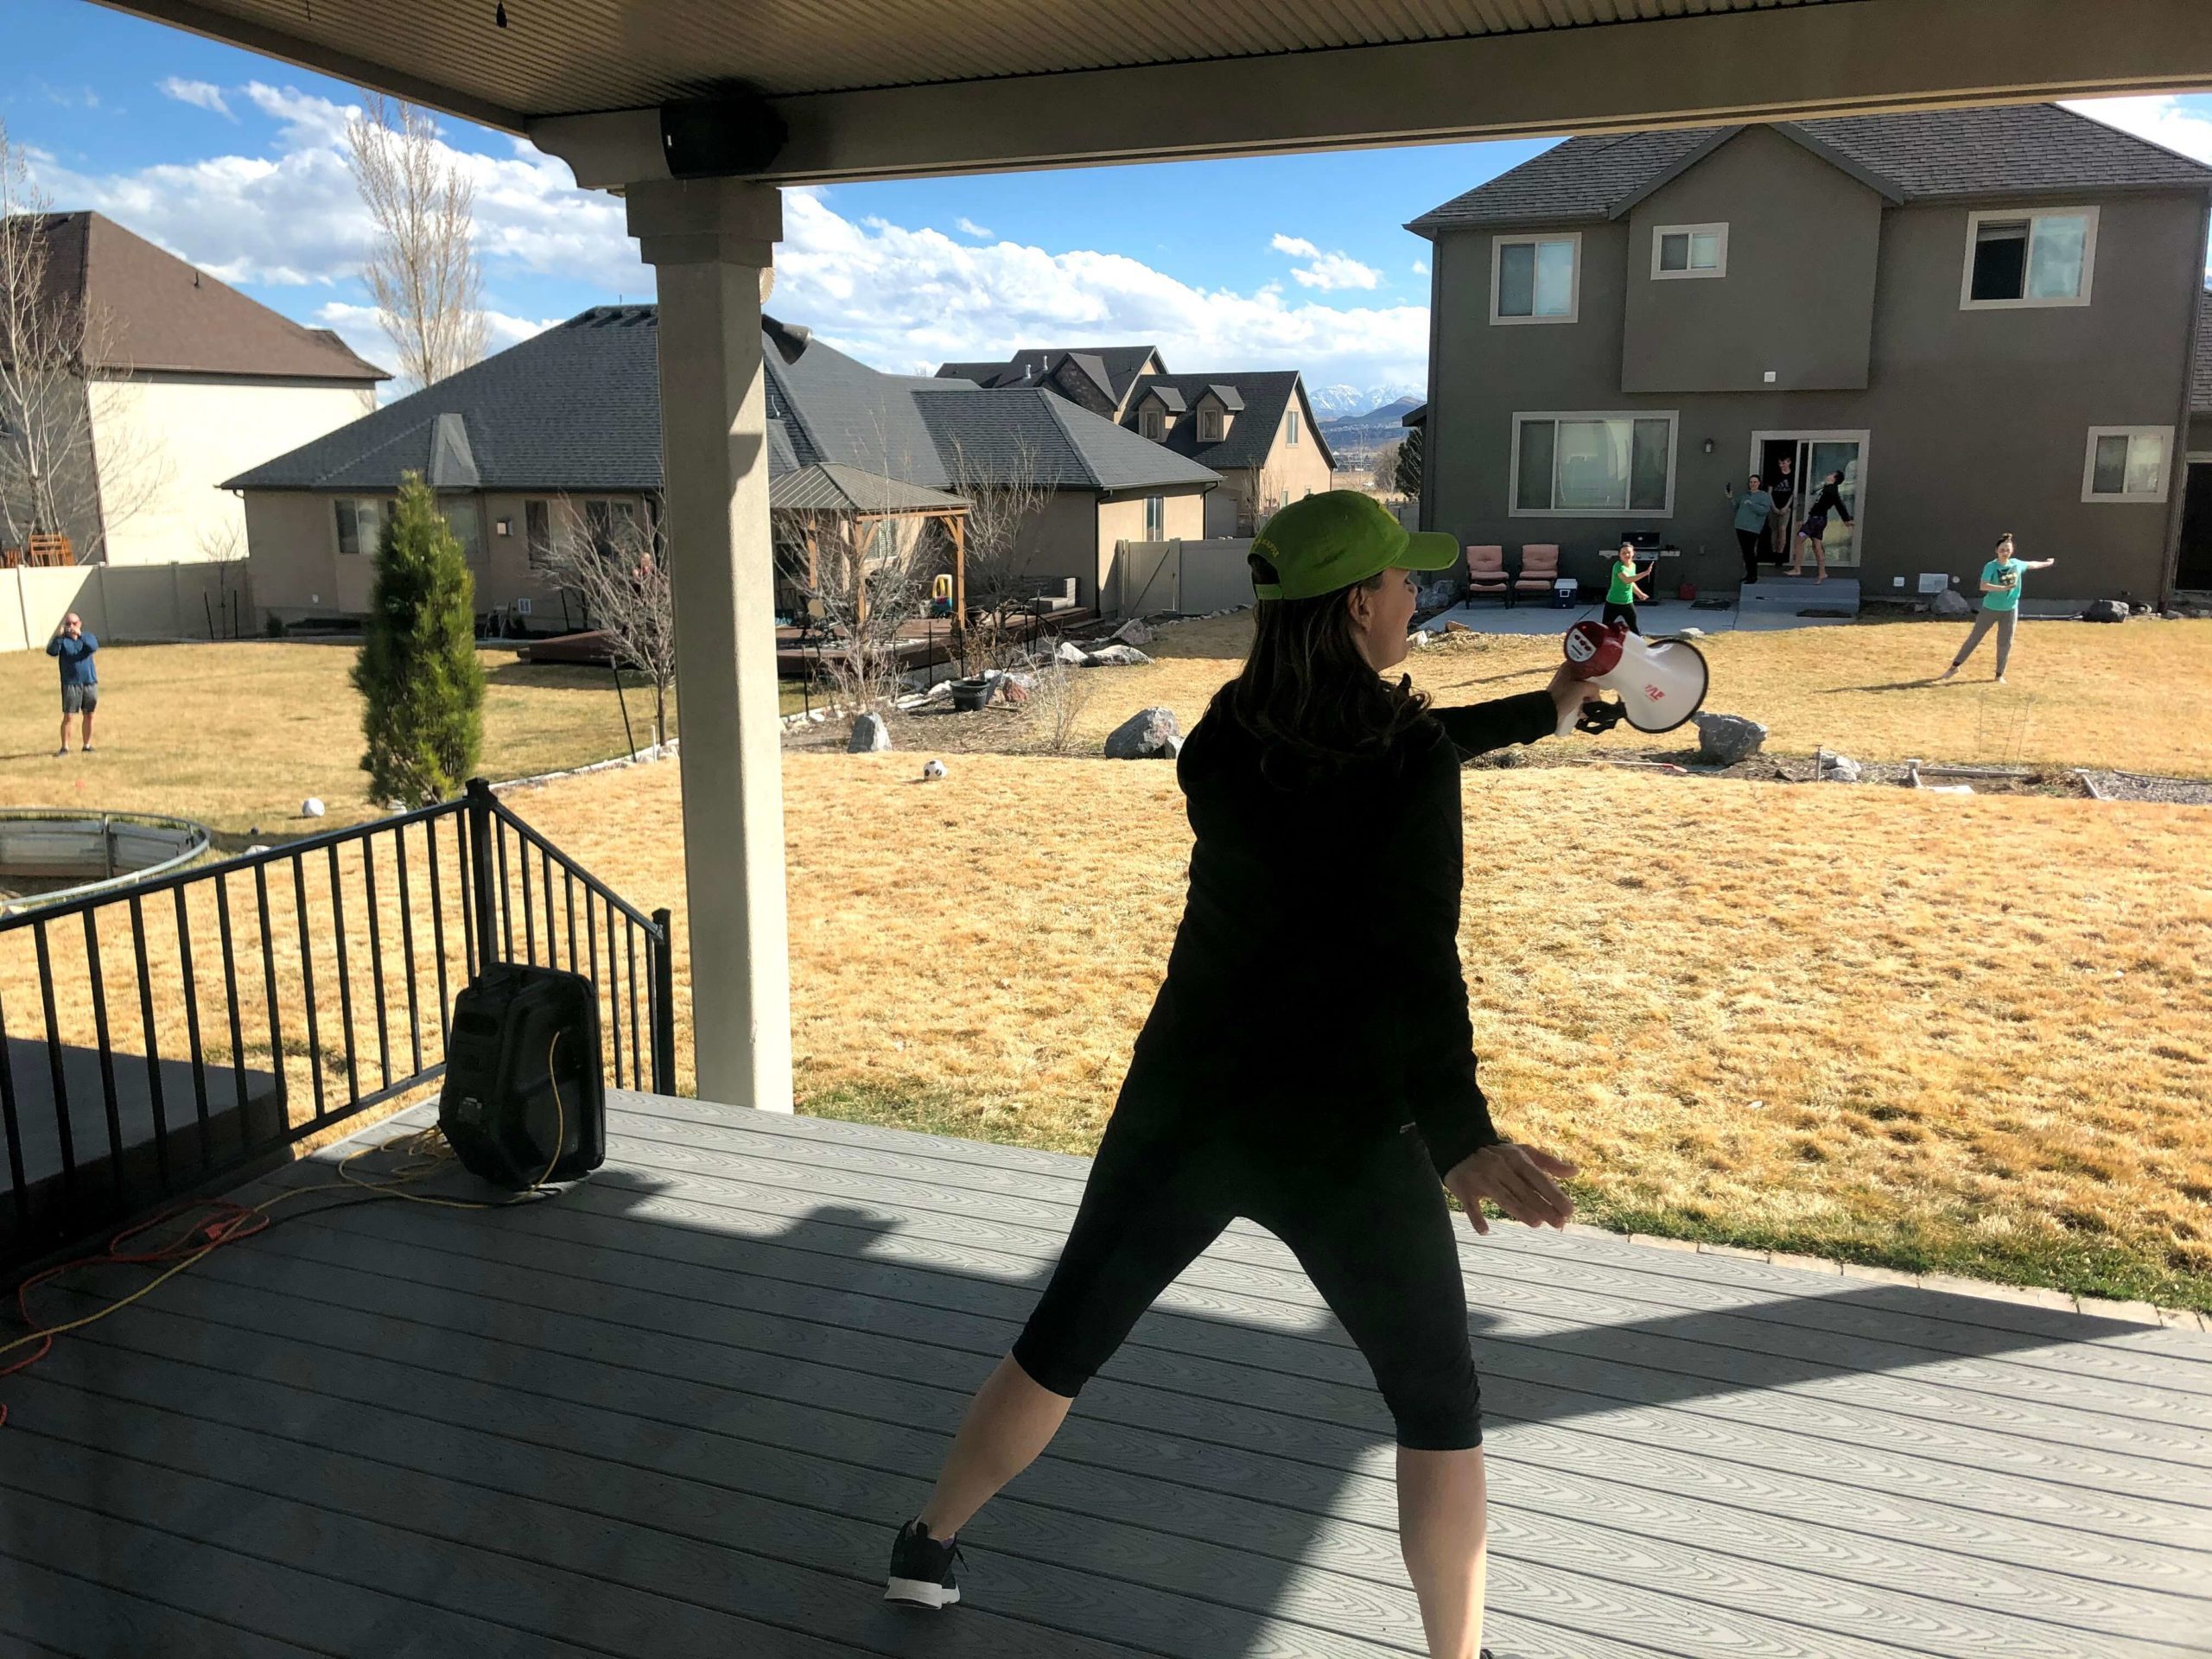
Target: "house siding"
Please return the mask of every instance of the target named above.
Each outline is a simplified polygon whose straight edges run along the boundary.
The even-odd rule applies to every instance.
[[[1585,226],[1579,322],[1499,327],[1489,324],[1491,229],[1442,232],[1435,239],[1437,294],[1425,512],[1464,544],[1543,543],[1560,543],[1568,573],[1594,580],[1604,548],[1624,529],[1654,529],[1684,552],[1661,569],[1662,583],[1731,588],[1741,574],[1721,486],[1745,474],[1754,431],[1866,430],[1860,581],[1868,599],[1911,592],[1919,571],[1969,577],[2003,530],[2017,531],[2025,556],[2060,561],[2037,580],[2039,598],[2158,597],[2171,547],[2167,503],[2082,503],[2081,482],[2090,427],[2175,424],[2190,354],[2192,292],[2201,279],[2203,196],[2192,191],[2069,197],[2101,208],[2089,306],[1967,312],[1958,303],[1970,211],[1982,203],[1908,205],[1883,211],[1866,389],[1653,392],[1623,391],[1628,285],[1726,289],[1750,256],[1732,242],[1729,282],[1650,283],[1649,243],[1631,244],[1633,222]],[[1648,411],[1679,414],[1672,516],[1515,517],[1509,512],[1512,416],[1516,411]]]
[[[94,442],[101,472],[101,499],[111,516],[120,503],[140,498],[137,510],[110,524],[104,548],[105,562],[117,565],[200,561],[232,540],[243,554],[246,519],[238,497],[218,487],[223,481],[362,416],[375,408],[374,387],[359,385],[293,384],[227,380],[209,377],[156,377],[95,383],[92,390]]]

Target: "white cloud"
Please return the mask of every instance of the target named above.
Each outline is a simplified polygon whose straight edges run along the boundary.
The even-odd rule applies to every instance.
[[[2075,101],[2064,105],[2069,110],[2145,138],[2203,162],[2212,165],[2212,100],[2171,96],[2137,96]]]
[[[1429,267],[1424,260],[1416,259],[1411,263],[1410,269],[1414,275],[1425,276],[1429,274]]]
[[[291,87],[277,88],[257,81],[249,83],[244,90],[246,97],[262,113],[282,124],[278,142],[289,147],[341,147],[348,124],[361,112],[359,105],[341,105],[329,99],[300,92]]]
[[[982,240],[993,240],[995,233],[963,215],[956,219],[956,227],[966,235]]]
[[[159,83],[159,89],[163,95],[175,100],[218,114],[235,122],[238,118],[230,107],[221,88],[210,82],[184,79],[172,75]]]
[[[1293,269],[1290,275],[1302,287],[1327,291],[1353,289],[1373,289],[1380,284],[1381,272],[1340,252],[1324,253],[1310,240],[1276,233],[1270,245],[1277,251],[1313,262]]]
[[[1425,375],[1427,340],[1427,307],[1399,306],[1341,309],[1307,299],[1291,300],[1272,284],[1251,294],[1195,286],[1123,255],[1082,249],[1057,253],[1010,241],[975,248],[932,229],[908,229],[879,219],[856,223],[835,212],[835,192],[793,191],[785,199],[785,241],[779,251],[778,314],[813,326],[830,345],[890,371],[926,372],[942,360],[1003,357],[1017,347],[1065,344],[1077,336],[1157,344],[1172,367],[1188,370],[1296,367],[1325,379],[1421,380]]]

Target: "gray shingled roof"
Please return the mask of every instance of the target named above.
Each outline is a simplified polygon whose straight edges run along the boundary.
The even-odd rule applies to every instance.
[[[797,512],[931,512],[964,509],[967,504],[957,496],[906,483],[855,467],[831,464],[810,467],[775,478],[772,493],[776,507]]]
[[[228,481],[231,489],[385,492],[412,471],[457,487],[553,493],[652,493],[663,486],[656,311],[652,306],[599,307]],[[957,437],[970,455],[1035,455],[1049,487],[1098,490],[1213,484],[1217,475],[1040,388],[988,391],[950,379],[885,375],[816,340],[791,363],[772,346],[765,352],[771,480],[825,467],[939,492],[952,484]]]
[[[1025,464],[1049,487],[1119,491],[1218,483],[1217,473],[1100,417],[1042,388],[968,391],[923,385],[912,402],[934,436],[949,469],[995,473]]]
[[[2212,168],[2056,105],[2032,105],[1777,123],[1777,130],[1802,139],[1899,200],[2043,194],[2063,192],[2212,188]],[[1415,219],[1408,228],[1421,233],[1459,226],[1563,225],[1616,217],[1709,146],[1740,128],[1709,128],[1571,139]]]
[[[1078,365],[1118,404],[1157,348],[1148,345],[1024,349],[1002,362],[947,362],[938,368],[937,378],[964,379],[986,388],[1004,388],[1033,385],[1070,356],[1079,359]]]
[[[1191,458],[1214,470],[1249,469],[1263,464],[1301,380],[1298,371],[1217,372],[1144,377],[1130,403],[1122,426],[1137,431],[1144,403],[1152,391],[1173,391],[1192,408],[1207,391],[1230,388],[1242,397],[1242,410],[1232,415],[1227,436],[1218,442],[1203,443],[1198,438],[1198,419],[1194,414],[1178,419],[1158,447]],[[1325,438],[1301,404],[1301,411],[1308,416],[1301,424],[1300,442],[1314,443],[1332,468],[1334,460]]]
[[[2190,408],[2193,413],[2212,414],[2212,289],[2207,289],[2199,312],[2192,362]]]

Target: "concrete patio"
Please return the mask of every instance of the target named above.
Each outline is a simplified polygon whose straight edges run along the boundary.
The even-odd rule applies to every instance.
[[[1819,584],[1810,576],[1795,579],[1771,573],[1757,584],[1713,593],[1710,597],[1729,601],[1725,608],[1705,608],[1669,596],[1638,605],[1638,620],[1649,634],[1675,634],[1694,626],[1710,633],[1737,631],[1765,632],[1850,625],[1860,608],[1860,587],[1855,578],[1839,574]],[[1462,604],[1425,622],[1427,631],[1440,632],[1454,621],[1478,632],[1529,636],[1560,634],[1580,620],[1600,618],[1601,603],[1556,608],[1540,597],[1509,607],[1493,599]],[[1841,611],[1841,615],[1808,616],[1806,611]]]
[[[889,1528],[917,1508],[966,1397],[1017,1330],[1073,1216],[1083,1160],[633,1094],[616,1100],[607,1166],[557,1200],[488,1215],[382,1202],[302,1217],[214,1256],[4,1385],[12,1416],[0,1440],[0,1652],[111,1655],[1123,1656],[1349,1656],[1418,1653],[1419,1624],[1395,1549],[1388,1424],[1360,1360],[1276,1240],[1236,1227],[1172,1290],[1081,1402],[1053,1452],[967,1532],[967,1605],[940,1617],[895,1614],[877,1599]],[[1462,1246],[1489,1423],[1495,1545],[1488,1643],[1502,1659],[1995,1655],[2089,1659],[2202,1654],[2212,1611],[2212,1334],[1617,1239],[1509,1230]],[[326,1180],[334,1149],[270,1179]],[[378,1141],[427,1117],[422,1109],[364,1133]]]

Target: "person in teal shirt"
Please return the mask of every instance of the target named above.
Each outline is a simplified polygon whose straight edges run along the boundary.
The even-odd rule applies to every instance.
[[[1732,524],[1744,562],[1745,585],[1751,585],[1759,580],[1759,558],[1766,527],[1776,509],[1773,498],[1763,486],[1759,475],[1749,476],[1744,492],[1737,493],[1724,482],[1723,493],[1733,502]]]
[[[1957,673],[1993,627],[1998,632],[1995,683],[2004,683],[2013,639],[2024,572],[2051,568],[2056,559],[2029,562],[2017,558],[2012,535],[2008,531],[1999,539],[1993,559],[1983,567],[1980,585],[1983,602],[1967,638],[1940,679],[1948,680]]]

